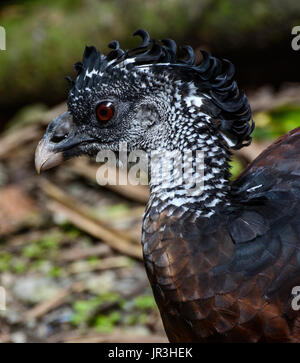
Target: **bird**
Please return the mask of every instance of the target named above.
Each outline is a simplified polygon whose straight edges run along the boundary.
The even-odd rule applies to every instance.
[[[148,155],[157,150],[161,157],[163,171],[167,169],[168,152],[178,151],[183,155],[188,154],[189,165],[193,171],[184,183],[178,181],[178,173],[173,173],[165,184],[164,173],[161,180],[152,181],[150,169],[150,196],[144,214],[142,228],[142,247],[145,267],[169,342],[229,343],[238,342],[300,342],[300,312],[298,304],[300,285],[300,127],[281,137],[265,150],[234,180],[230,179],[230,160],[232,151],[248,146],[255,126],[249,102],[245,93],[240,91],[234,78],[235,68],[229,60],[216,58],[202,50],[202,62],[197,62],[194,50],[189,46],[179,47],[172,39],[154,40],[146,30],[140,29],[133,34],[141,38],[141,44],[132,49],[121,49],[118,40],[108,44],[110,50],[106,56],[93,46],[86,46],[81,61],[74,65],[77,75],[75,81],[68,77],[70,88],[67,102],[68,110],[50,123],[36,150],[35,163],[38,173],[58,165],[65,160],[82,155],[94,157],[103,149],[118,153],[120,143],[127,143],[128,152],[142,150]],[[193,168],[197,161],[197,150],[202,156],[199,169]]]

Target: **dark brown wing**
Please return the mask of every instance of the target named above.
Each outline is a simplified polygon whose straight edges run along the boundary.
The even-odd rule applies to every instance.
[[[201,342],[218,341],[230,342],[235,341],[300,341],[299,318],[300,313],[291,309],[292,287],[300,285],[300,129],[297,129],[280,139],[255,160],[243,174],[233,184],[232,209],[220,212],[210,219],[197,217],[192,205],[188,209],[180,208],[160,214],[152,210],[144,232],[144,253],[147,270],[169,339],[174,342],[187,341],[197,341]]]
[[[270,317],[264,318],[264,334],[266,339],[300,341],[299,318],[300,314],[293,310],[291,302],[293,298],[292,289],[296,286],[300,286],[300,127],[281,137],[258,157],[233,184],[233,198],[238,205],[238,211],[228,224],[228,229],[236,246],[236,251],[231,260],[227,262],[227,270],[231,272],[242,271],[245,277],[250,279],[256,276],[265,275],[263,279],[258,278],[256,282],[260,287],[261,302],[263,303],[262,314]]]

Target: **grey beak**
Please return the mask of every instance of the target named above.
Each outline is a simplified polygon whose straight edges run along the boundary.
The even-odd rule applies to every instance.
[[[72,143],[74,139],[73,134],[74,129],[73,126],[73,121],[72,117],[69,112],[65,112],[59,116],[54,120],[50,123],[45,134],[43,138],[39,143],[36,150],[35,155],[35,165],[37,173],[39,174],[43,171],[54,167],[60,164],[64,161],[65,157],[64,152]]]
[[[48,144],[43,138],[39,143],[36,150],[35,155],[35,167],[38,174],[39,174],[43,171],[47,170],[59,165],[60,164],[64,161],[64,157],[63,152],[58,152],[56,153],[50,150],[49,149]]]
[[[72,115],[68,112],[65,112],[53,120],[49,125],[43,138],[38,144],[35,155],[35,165],[37,173],[39,174],[43,171],[54,167],[60,164],[64,161],[81,154],[80,147],[81,144],[95,142],[95,138],[90,136],[83,131],[78,129],[78,127],[74,124]]]

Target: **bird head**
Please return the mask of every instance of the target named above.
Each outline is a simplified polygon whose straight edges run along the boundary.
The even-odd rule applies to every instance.
[[[68,100],[68,111],[61,115],[51,122],[36,151],[36,167],[38,172],[51,168],[72,157],[83,155],[95,156],[100,151],[106,149],[118,152],[120,143],[126,142],[129,151],[137,149],[146,151],[187,147],[198,137],[209,135],[216,135],[215,140],[223,139],[225,147],[240,148],[250,143],[254,124],[251,119],[251,111],[245,94],[239,91],[235,81],[233,81],[234,67],[229,61],[217,59],[202,51],[203,59],[199,66],[195,64],[195,55],[193,49],[187,45],[178,51],[175,41],[169,39],[154,41],[145,30],[139,30],[133,34],[142,37],[142,43],[134,49],[122,50],[116,40],[109,44],[111,51],[105,56],[92,46],[86,47],[81,61],[73,65],[78,74],[74,82],[69,78],[71,85]]]

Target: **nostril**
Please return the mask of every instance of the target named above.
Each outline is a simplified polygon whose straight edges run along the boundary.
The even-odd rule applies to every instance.
[[[51,137],[50,141],[54,143],[58,143],[65,139],[68,135],[66,134],[60,133],[56,133]]]
[[[63,141],[67,138],[70,137],[70,133],[72,132],[72,128],[73,124],[72,118],[68,112],[65,113],[59,116],[48,126],[47,133],[50,142],[57,144]]]

